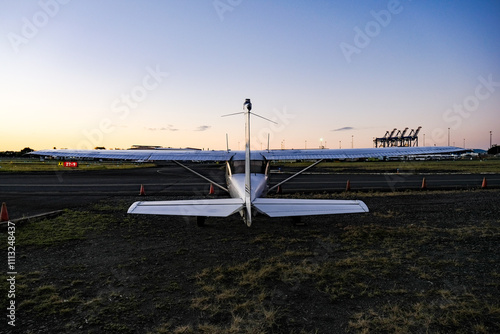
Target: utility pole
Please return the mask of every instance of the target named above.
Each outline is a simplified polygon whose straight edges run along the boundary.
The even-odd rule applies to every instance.
[[[492,131],[490,131],[490,149],[492,146]]]

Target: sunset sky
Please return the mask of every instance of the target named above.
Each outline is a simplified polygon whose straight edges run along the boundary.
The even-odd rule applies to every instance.
[[[251,98],[254,112],[276,121],[277,126],[259,118],[252,118],[252,145],[254,149],[266,148],[269,134],[272,148],[316,148],[323,143],[329,148],[373,147],[373,137],[382,137],[387,130],[422,127],[419,146],[428,145],[448,145],[448,127],[452,145],[488,149],[491,130],[494,144],[500,141],[500,1],[419,1],[415,0],[355,1],[184,0],[148,1],[45,0],[35,1],[1,0],[0,5],[0,109],[1,117],[0,150],[63,148],[127,148],[134,144],[213,149],[225,149],[227,132],[231,149],[244,149],[244,116],[220,117],[225,114],[241,111],[244,99]]]

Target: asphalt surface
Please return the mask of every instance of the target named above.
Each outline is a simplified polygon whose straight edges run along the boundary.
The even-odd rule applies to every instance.
[[[7,202],[10,220],[51,211],[85,205],[110,196],[127,196],[139,198],[140,185],[144,185],[147,196],[203,196],[208,194],[209,183],[178,166],[161,167],[126,170],[84,171],[73,170],[52,172],[0,173],[0,202]],[[348,179],[352,190],[393,190],[420,189],[425,176],[427,189],[448,189],[479,188],[485,176],[489,187],[500,187],[500,174],[421,174],[417,175],[389,173],[385,174],[328,174],[311,171],[310,173],[299,175],[282,186],[283,193],[292,192],[337,192],[345,190]],[[225,184],[224,168],[219,165],[194,165],[194,169],[217,182]],[[281,173],[276,170],[271,172],[270,181],[271,186],[291,176],[291,173]],[[223,191],[216,188],[216,196],[225,196]]]

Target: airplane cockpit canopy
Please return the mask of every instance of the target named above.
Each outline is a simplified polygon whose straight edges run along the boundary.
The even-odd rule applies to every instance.
[[[266,162],[261,160],[252,161],[254,160],[250,161],[250,167],[251,173],[259,173],[264,174],[266,170]],[[245,173],[245,161],[243,160],[238,160],[234,161],[231,161],[230,164],[231,171],[234,175],[235,174]]]

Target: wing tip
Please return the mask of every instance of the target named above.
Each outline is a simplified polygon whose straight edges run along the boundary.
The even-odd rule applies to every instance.
[[[141,202],[137,201],[138,202],[135,202],[128,208],[127,213],[129,214],[133,214],[134,212],[134,211],[138,205],[140,205]]]
[[[362,210],[366,213],[370,212],[369,211],[369,209],[367,205],[362,201],[358,201],[358,203]]]

